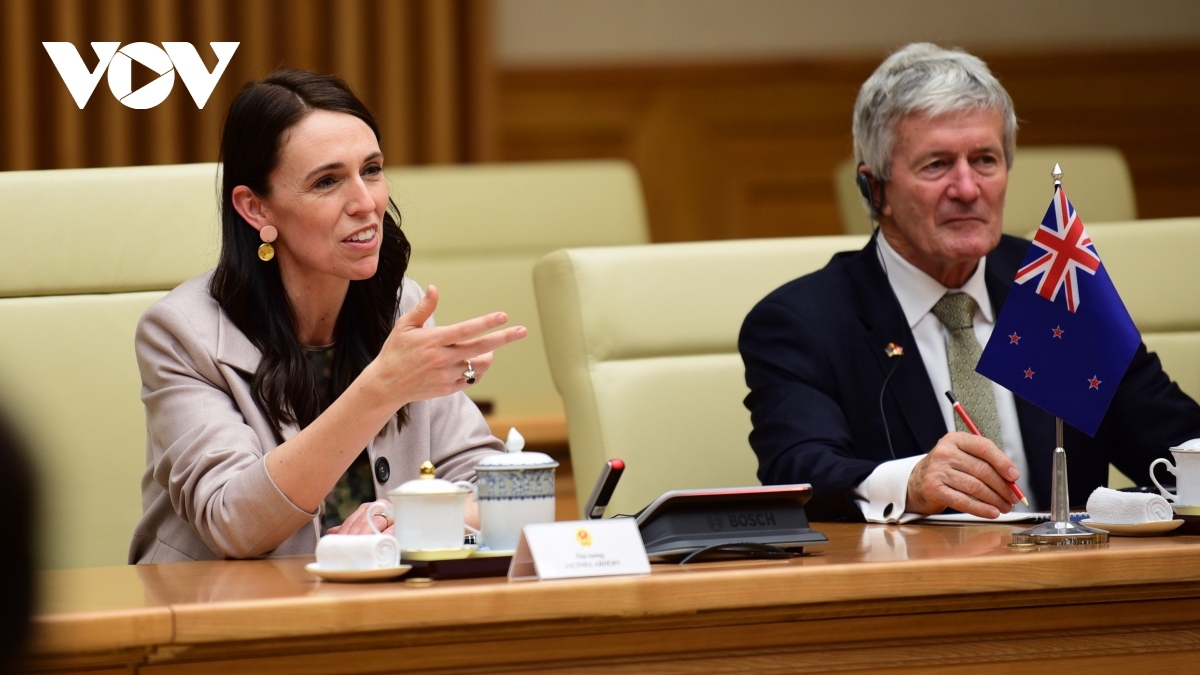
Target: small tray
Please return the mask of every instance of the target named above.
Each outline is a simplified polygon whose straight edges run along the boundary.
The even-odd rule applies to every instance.
[[[1172,509],[1177,518],[1182,519],[1185,523],[1178,529],[1178,533],[1190,535],[1200,535],[1200,507],[1189,505],[1176,505],[1172,504]]]
[[[470,544],[459,548],[449,549],[417,549],[401,551],[401,558],[404,563],[441,561],[467,558],[475,554],[478,548],[475,544]]]
[[[474,552],[470,557],[459,559],[448,559],[423,561],[419,560],[404,561],[413,566],[408,578],[422,577],[439,580],[503,576],[507,575],[514,551],[493,551],[484,549]]]

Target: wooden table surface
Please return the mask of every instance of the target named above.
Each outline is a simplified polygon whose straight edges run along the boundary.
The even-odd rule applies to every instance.
[[[1087,668],[1096,672],[1151,672],[1167,667],[1194,669],[1200,644],[1200,537],[1113,538],[1107,547],[1022,550],[1008,546],[1012,526],[887,526],[819,523],[831,544],[822,553],[781,561],[737,561],[680,566],[656,565],[648,577],[510,583],[501,578],[413,583],[336,584],[318,581],[302,568],[312,557],[148,565],[43,572],[29,670],[111,668],[113,672],[253,672],[528,671],[542,668],[580,672],[812,672],[834,670],[849,672],[1059,672]]]

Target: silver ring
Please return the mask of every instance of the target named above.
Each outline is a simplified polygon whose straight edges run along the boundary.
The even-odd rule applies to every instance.
[[[476,381],[476,373],[471,364],[471,362],[468,358],[466,361],[467,365],[467,370],[463,373],[463,377],[468,385],[473,385]]]

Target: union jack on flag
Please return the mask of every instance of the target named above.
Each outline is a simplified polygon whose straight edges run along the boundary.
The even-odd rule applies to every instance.
[[[1014,281],[1000,309],[992,335],[977,365],[976,371],[1089,435],[1094,435],[1139,345],[1141,339],[1077,213],[1060,187],[1056,186],[1054,197],[1014,277]]]
[[[1056,300],[1060,290],[1065,289],[1067,308],[1072,314],[1078,308],[1080,301],[1077,271],[1082,270],[1094,276],[1100,266],[1100,259],[1084,229],[1084,225],[1060,186],[1056,186],[1054,200],[1034,237],[1033,245],[1046,253],[1019,269],[1014,282],[1021,285],[1038,277],[1036,292],[1050,301]]]

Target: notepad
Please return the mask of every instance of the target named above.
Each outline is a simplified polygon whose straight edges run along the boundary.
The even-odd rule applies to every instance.
[[[1001,513],[997,518],[989,519],[965,513],[946,513],[927,516],[912,522],[944,523],[957,524],[968,523],[972,524],[985,523],[1020,523],[1027,522],[1032,523],[1049,522],[1051,518],[1050,512],[1021,512],[1014,511],[1007,513]],[[1088,517],[1087,512],[1071,512],[1070,520],[1076,523]]]

